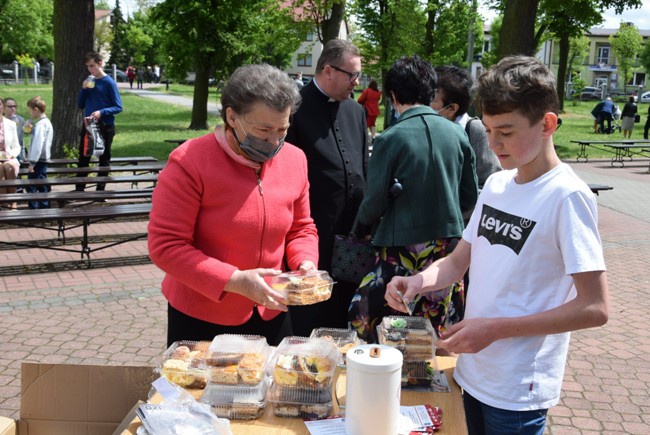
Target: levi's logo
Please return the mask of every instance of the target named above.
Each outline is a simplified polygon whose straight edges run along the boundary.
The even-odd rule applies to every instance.
[[[509,247],[518,255],[532,231],[536,223],[528,219],[506,213],[484,204],[482,207],[482,211],[478,231],[478,237],[483,236],[488,240],[491,245],[500,244]]]

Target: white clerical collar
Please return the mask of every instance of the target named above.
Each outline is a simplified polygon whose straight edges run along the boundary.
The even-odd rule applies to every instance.
[[[328,95],[326,92],[321,89],[317,82],[316,77],[315,78],[314,76],[313,81],[318,90],[324,95],[329,98],[328,101],[329,102],[336,102],[336,100]]]

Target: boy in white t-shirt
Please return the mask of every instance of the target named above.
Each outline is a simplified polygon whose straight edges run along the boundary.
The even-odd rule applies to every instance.
[[[437,347],[459,354],[454,377],[462,388],[469,434],[544,434],[547,410],[559,401],[569,341],[569,331],[603,325],[608,319],[608,289],[601,242],[597,227],[597,206],[594,194],[554,152],[553,135],[557,127],[559,105],[555,80],[549,70],[534,58],[511,55],[479,77],[476,107],[481,109],[491,148],[505,170],[488,177],[462,239],[452,254],[436,262],[424,271],[411,277],[395,277],[387,287],[386,300],[394,309],[406,311],[398,290],[408,302],[422,292],[443,288],[461,278],[470,265],[470,283],[464,321],[450,327],[437,343]]]

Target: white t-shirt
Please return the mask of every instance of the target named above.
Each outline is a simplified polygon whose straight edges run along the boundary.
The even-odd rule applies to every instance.
[[[471,244],[470,284],[466,306],[465,318],[494,317],[517,317],[546,311],[561,305],[574,298],[576,294],[571,274],[605,269],[601,243],[597,228],[597,206],[594,194],[567,164],[562,164],[529,183],[517,184],[514,179],[516,170],[498,172],[489,177],[481,193],[463,238]],[[502,409],[520,411],[549,408],[559,401],[570,333],[543,336],[521,337],[498,340],[476,354],[463,354],[459,356],[454,377],[467,392],[483,403]]]

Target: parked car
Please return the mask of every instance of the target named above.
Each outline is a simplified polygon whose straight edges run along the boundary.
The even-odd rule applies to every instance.
[[[587,86],[583,90],[580,95],[580,99],[583,100],[599,100],[599,102],[602,98],[602,92],[600,88]]]
[[[645,103],[650,103],[650,91],[648,91],[641,94],[640,101],[640,102]]]
[[[116,82],[128,82],[128,77],[124,71],[117,69],[115,71],[115,78]],[[112,70],[110,69],[106,71],[109,75],[113,76],[112,74]]]

